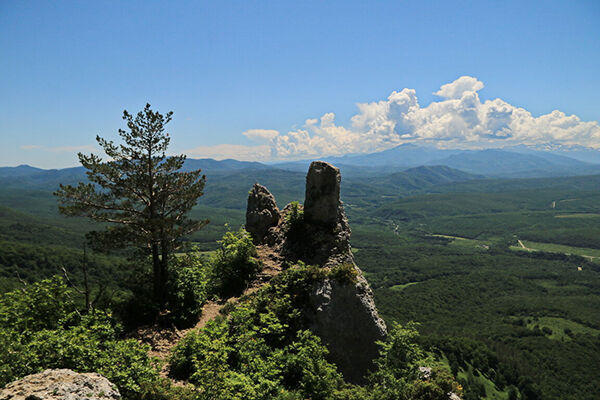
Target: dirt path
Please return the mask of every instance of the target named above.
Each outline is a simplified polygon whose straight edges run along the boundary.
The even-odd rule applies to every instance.
[[[521,240],[517,240],[519,247],[523,249],[524,250],[531,252],[538,252],[539,250],[537,249],[526,247],[522,241]]]
[[[220,311],[224,304],[220,304],[214,301],[209,301],[203,306],[200,319],[194,327],[187,330],[185,333],[190,330],[204,327],[207,323],[209,321],[213,319],[219,315]]]
[[[155,357],[164,362],[160,375],[166,378],[168,371],[166,362],[170,356],[171,350],[180,340],[193,330],[200,329],[219,315],[221,310],[225,305],[237,303],[241,297],[250,295],[266,284],[283,270],[281,257],[271,248],[265,245],[257,246],[258,259],[263,263],[263,268],[256,278],[249,285],[239,297],[233,297],[221,302],[211,301],[204,304],[199,321],[193,327],[180,330],[175,327],[161,327],[156,324],[152,326],[147,326],[139,328],[132,336],[141,342],[150,345],[149,355]],[[177,385],[183,385],[184,382],[172,381]]]

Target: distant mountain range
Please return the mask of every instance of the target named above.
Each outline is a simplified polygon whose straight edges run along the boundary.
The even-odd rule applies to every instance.
[[[576,148],[540,149],[522,146],[500,149],[474,150],[449,150],[405,144],[377,153],[322,158],[341,168],[343,178],[354,180],[356,184],[359,179],[367,180],[370,185],[388,184],[393,186],[400,185],[405,188],[427,186],[433,182],[437,184],[463,181],[486,177],[499,178],[519,178],[577,176],[600,174],[600,152],[585,148]],[[311,160],[273,163],[247,162],[230,159],[217,161],[213,159],[187,159],[184,167],[185,171],[201,168],[215,185],[222,177],[236,175],[257,180],[262,177],[268,180],[278,181],[286,172],[294,172],[292,182],[296,182],[300,173],[305,173]],[[86,179],[85,170],[81,167],[45,170],[25,165],[14,167],[0,167],[0,187],[11,187],[50,190],[55,190],[60,183],[72,184]]]
[[[364,168],[361,173],[368,176],[379,175],[384,171],[388,173],[421,166],[430,166],[439,165],[490,177],[510,178],[566,176],[588,175],[600,173],[600,151],[577,147],[552,149],[539,149],[521,146],[499,149],[471,150],[441,149],[405,144],[383,151],[369,154],[353,155],[348,155],[341,157],[325,157],[324,160],[330,162],[353,175],[358,168]],[[273,164],[277,167],[290,170],[306,170],[310,161],[299,161]]]
[[[532,152],[527,154],[494,149],[467,151],[450,155],[442,159],[426,162],[427,165],[435,164],[442,165],[468,172],[482,174],[495,177],[538,177],[574,175],[582,175],[600,173],[600,164],[590,164],[564,156],[541,152]]]

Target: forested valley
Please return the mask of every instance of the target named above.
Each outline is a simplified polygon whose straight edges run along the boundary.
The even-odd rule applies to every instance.
[[[402,181],[395,185],[383,176],[379,182],[351,176],[342,180],[342,196],[353,233],[351,240],[354,255],[374,291],[377,306],[388,325],[417,326],[419,347],[461,384],[465,399],[487,398],[492,399],[593,399],[599,396],[597,368],[600,364],[600,234],[600,195],[596,190],[599,176],[552,179],[471,179],[457,183],[433,183],[418,190]],[[33,303],[37,309],[20,328],[25,330],[46,329],[44,337],[20,339],[22,348],[4,360],[4,375],[18,370],[19,358],[55,345],[71,352],[68,341],[81,342],[81,346],[116,346],[97,354],[122,354],[134,370],[121,385],[125,392],[150,398],[161,390],[139,386],[154,373],[144,359],[148,355],[131,340],[120,341],[131,327],[145,323],[144,310],[130,304],[144,289],[139,280],[146,273],[140,265],[132,265],[125,253],[100,253],[87,249],[85,264],[96,309],[112,309],[114,314],[73,322],[72,311],[82,308],[83,296],[71,287],[83,287],[84,233],[98,226],[82,219],[68,219],[59,215],[51,191],[32,185],[20,187],[8,181],[0,197],[0,283],[3,326],[15,323],[15,313],[24,319]],[[182,269],[179,291],[190,294],[199,288],[205,298],[190,296],[178,299],[182,312],[174,318],[184,324],[218,288],[208,266],[231,261],[232,254],[220,253],[223,235],[234,246],[249,246],[237,230],[244,224],[246,191],[255,181],[264,182],[282,202],[302,198],[301,185],[288,185],[290,181],[302,182],[302,174],[284,170],[247,168],[236,171],[207,171],[206,195],[191,212],[192,217],[207,217],[212,221],[203,229],[185,239],[192,255],[180,257],[201,269]],[[43,293],[74,304],[45,315],[47,321],[38,320],[42,309],[53,310]],[[175,359],[179,376],[194,381],[181,349]],[[15,296],[26,287],[33,297],[19,300]],[[95,331],[74,332],[67,327],[75,324]],[[60,344],[50,332],[63,331]],[[418,171],[418,179],[436,167],[431,167]],[[3,331],[4,344],[10,342],[10,331]],[[177,387],[162,392],[174,391],[176,396],[184,396]],[[98,356],[96,363],[114,362]],[[205,346],[210,344],[192,344],[190,337],[186,346]],[[207,334],[214,339],[219,328]],[[337,378],[327,378],[331,387]]]

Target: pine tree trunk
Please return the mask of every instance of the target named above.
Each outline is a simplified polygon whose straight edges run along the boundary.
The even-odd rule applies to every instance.
[[[157,243],[152,243],[152,253],[153,275],[153,292],[154,300],[162,307],[164,303],[162,292],[163,292],[162,285],[162,278],[161,274],[162,270],[161,265],[161,261],[159,255],[159,248]]]
[[[161,287],[162,298],[165,302],[167,298],[167,293],[168,271],[168,250],[166,246],[163,241],[161,248],[162,252],[161,257]]]

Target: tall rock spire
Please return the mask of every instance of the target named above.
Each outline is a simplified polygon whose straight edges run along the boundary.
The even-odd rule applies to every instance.
[[[290,214],[302,212],[302,206],[287,205],[280,214],[270,193],[263,186],[255,185],[249,194],[246,229],[251,232],[257,243],[267,243],[287,261],[292,263],[299,260],[329,270],[336,268],[347,272],[351,279],[328,278],[314,283],[308,294],[309,303],[303,312],[310,330],[320,337],[329,350],[329,357],[337,366],[348,382],[363,383],[368,371],[374,368],[373,361],[379,354],[379,348],[376,342],[385,339],[387,332],[384,321],[378,315],[371,289],[354,260],[349,241],[351,232],[340,198],[341,175],[339,169],[323,161],[316,161],[311,164],[306,177],[306,194],[302,218],[296,221],[293,229],[289,226]]]

